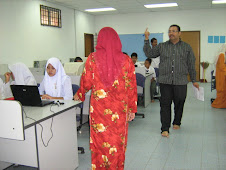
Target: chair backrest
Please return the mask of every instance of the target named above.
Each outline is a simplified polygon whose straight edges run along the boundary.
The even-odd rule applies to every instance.
[[[145,83],[145,78],[142,74],[138,73],[136,73],[136,76],[137,86],[143,87],[144,89]]]
[[[140,74],[145,76],[146,72],[145,67],[135,67],[135,73],[140,73]]]
[[[82,72],[85,64],[84,62],[70,62],[68,63],[64,63],[64,69],[66,74],[69,75],[78,75],[78,72],[80,67],[81,65],[81,69],[79,70],[82,70],[82,71],[80,71],[80,75],[81,73]]]
[[[214,70],[212,70],[211,73],[211,78],[215,76],[212,75],[214,74]]]
[[[82,75],[83,71],[85,67],[85,63],[83,63],[83,64],[79,66],[77,73],[77,75]]]
[[[159,77],[159,68],[153,68],[155,69],[156,77]]]
[[[73,95],[76,95],[74,94],[78,91],[79,87],[77,84],[72,84]]]

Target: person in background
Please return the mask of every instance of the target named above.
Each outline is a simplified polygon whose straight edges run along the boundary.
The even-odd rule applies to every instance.
[[[152,38],[151,40],[151,44],[152,48],[156,46],[157,46],[158,43],[156,38]]]
[[[137,52],[136,54],[135,52],[131,54],[131,58],[133,62],[135,67],[141,67],[141,65],[138,61],[137,63],[138,57]]]
[[[151,66],[152,60],[153,59],[146,59],[144,65],[145,65],[145,69],[147,74],[151,74],[150,77],[151,75],[150,79],[151,77],[151,85],[150,89],[151,95],[150,93],[151,97],[151,102],[154,102],[154,95],[156,91],[156,76],[155,69]]]
[[[82,77],[81,76],[80,88],[74,96],[74,100],[78,100],[85,101],[85,93],[91,90],[90,115],[90,144],[92,164],[92,169],[102,169],[123,170],[124,168],[125,155],[127,143],[128,127],[128,121],[133,120],[137,111],[137,88],[135,72],[135,68],[132,61],[129,56],[122,53],[122,47],[120,39],[116,31],[109,27],[104,27],[99,32],[97,40],[96,52],[90,54],[86,62],[84,71]]]
[[[4,83],[3,87],[5,98],[11,97],[13,96],[12,93],[10,86],[11,85],[37,85],[36,81],[33,75],[29,69],[25,64],[21,63],[15,63],[17,64],[9,65],[8,67],[11,72],[7,72],[3,75],[5,75],[5,85]],[[12,82],[10,82],[10,80],[12,77]]]
[[[149,58],[155,58],[160,56],[159,74],[160,94],[161,92],[160,105],[160,114],[162,127],[161,128],[161,133],[163,137],[169,137],[169,130],[171,122],[171,105],[174,101],[174,112],[175,114],[173,123],[173,129],[175,130],[180,129],[181,121],[183,113],[183,109],[187,94],[187,85],[188,81],[187,77],[188,73],[189,73],[193,86],[199,89],[199,85],[196,81],[195,58],[193,51],[190,45],[180,40],[181,31],[179,25],[171,25],[168,31],[169,41],[164,42],[159,44],[155,47],[151,49],[149,42],[149,36],[150,34],[147,28],[145,32],[144,48],[143,48],[145,55]]]
[[[213,101],[212,106],[212,107],[217,108],[226,108],[226,62],[226,44],[223,44],[215,58],[216,72],[215,78],[216,80],[216,86],[217,96],[215,100]]]
[[[47,62],[45,71],[45,75],[44,78],[39,87],[39,92],[42,97],[42,99],[56,99],[67,100],[71,100],[73,99],[73,95],[71,79],[70,77],[66,75],[63,67],[59,59],[57,58],[50,58]]]
[[[158,58],[153,58],[152,61],[151,66],[154,68],[159,68],[160,58],[161,57],[156,57]],[[152,38],[151,41],[151,45],[153,49],[155,46],[157,46],[158,42],[157,44],[157,39],[156,38]]]
[[[76,57],[74,61],[75,62],[83,62],[82,58],[80,57]]]

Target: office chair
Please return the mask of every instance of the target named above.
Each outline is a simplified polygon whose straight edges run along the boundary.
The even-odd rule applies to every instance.
[[[214,74],[213,76],[214,70],[212,70],[211,73],[211,93],[215,88],[216,90],[216,80]]]
[[[159,79],[159,68],[153,68],[155,69],[156,77],[156,94],[154,94],[154,98],[160,100],[160,95],[161,97],[160,92],[160,87],[158,79]]]
[[[136,76],[137,86],[139,86],[143,88],[143,93],[138,93],[138,98],[141,97],[144,101],[144,92],[145,82],[145,78],[142,74],[138,73],[136,73]],[[136,113],[136,116],[142,116],[142,118],[143,118],[146,116],[142,113]]]
[[[80,116],[77,116],[76,114],[76,121],[80,121],[80,125],[77,127],[77,131],[80,131],[81,128],[83,124],[82,125],[83,117],[83,103],[81,103],[78,107],[81,109],[80,114]],[[78,91],[79,87],[78,85],[74,84],[72,84],[73,95],[76,95],[74,94]],[[86,153],[85,152],[83,147],[78,147],[78,150],[81,151],[82,154]]]
[[[216,80],[214,75],[212,74],[214,74],[214,70],[212,70],[211,73],[211,93],[215,88],[216,90]],[[216,99],[212,98],[210,99],[211,103]]]
[[[80,130],[83,124],[83,103],[82,103],[78,106],[81,110],[80,115],[76,115],[76,119],[79,123],[80,121],[80,124],[77,128],[78,132]],[[73,95],[76,95],[74,94],[78,91],[79,87],[78,85],[74,84],[72,84]]]

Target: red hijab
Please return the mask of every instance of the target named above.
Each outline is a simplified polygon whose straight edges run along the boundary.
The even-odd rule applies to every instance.
[[[96,49],[96,53],[94,54],[96,63],[102,82],[106,88],[107,87],[112,86],[114,81],[116,80],[121,72],[123,66],[125,61],[126,56],[122,53],[122,45],[119,37],[116,31],[112,28],[108,27],[103,27],[100,31],[98,35]]]

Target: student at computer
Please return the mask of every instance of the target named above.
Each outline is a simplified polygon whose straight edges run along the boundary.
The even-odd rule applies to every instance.
[[[40,85],[39,90],[39,92],[42,97],[42,99],[54,99],[71,100],[73,99],[73,95],[71,79],[70,77],[66,75],[63,67],[59,59],[57,58],[50,58],[47,62],[45,71],[45,75],[43,80]]]
[[[4,94],[5,98],[7,98],[13,96],[11,90],[10,85],[37,85],[36,81],[34,77],[29,69],[25,64],[21,63],[15,63],[17,64],[9,65],[8,67],[11,72],[7,72],[3,75],[5,75],[5,82],[3,86]],[[12,79],[12,82],[10,82],[10,79]]]
[[[137,52],[136,54],[135,52],[131,54],[131,58],[133,62],[135,67],[142,67],[140,63],[137,62],[138,57]]]
[[[151,95],[150,93],[151,97],[151,102],[154,102],[154,94],[156,91],[156,76],[155,69],[151,66],[152,60],[150,59],[146,59],[144,64],[145,66],[146,73],[151,74],[150,77],[151,75],[150,79],[151,77],[151,90],[150,88]]]

